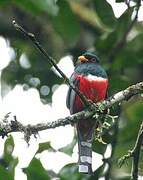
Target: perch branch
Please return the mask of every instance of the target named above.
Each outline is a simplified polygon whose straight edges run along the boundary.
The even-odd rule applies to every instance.
[[[141,94],[143,91],[143,82],[141,82],[131,86],[126,89],[119,92],[110,97],[106,100],[102,102],[94,104],[92,104],[90,108],[85,109],[85,110],[72,115],[65,118],[62,118],[52,122],[42,123],[35,125],[29,125],[25,126],[23,125],[15,119],[10,121],[11,122],[5,121],[5,120],[0,123],[0,136],[4,137],[5,136],[9,133],[14,132],[24,132],[26,138],[24,139],[28,139],[33,133],[34,135],[36,134],[40,131],[52,128],[55,128],[60,126],[64,126],[70,124],[76,123],[78,120],[82,119],[84,120],[89,118],[93,116],[102,114],[105,109],[109,108],[115,104],[115,103],[119,103],[125,100],[128,100],[133,96],[137,94]]]
[[[68,78],[60,69],[57,65],[55,59],[49,55],[41,45],[37,39],[36,38],[34,34],[27,31],[14,20],[12,21],[14,22],[12,22],[15,28],[22,33],[31,40],[36,47],[42,54],[43,55],[45,56],[48,61],[48,63],[50,63],[59,73],[65,81],[69,85],[71,89],[75,91],[76,93],[80,98],[85,105],[85,106],[89,106],[90,104],[89,102],[83,94],[72,84],[70,82]]]

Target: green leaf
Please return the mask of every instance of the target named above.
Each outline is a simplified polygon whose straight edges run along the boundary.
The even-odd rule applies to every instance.
[[[11,176],[10,172],[7,171],[7,169],[0,165],[0,177],[4,179],[0,179],[3,180],[13,180],[15,179]]]
[[[52,0],[35,0],[37,1],[33,0],[25,0],[23,1],[19,0],[15,0],[15,2],[18,6],[27,11],[31,12],[36,15],[42,13],[42,12],[46,12],[52,15],[56,15],[58,11],[58,8],[54,0],[50,1]]]
[[[101,53],[101,55],[102,57],[104,53],[106,58],[107,58],[107,52],[108,54],[111,49],[112,51],[113,46],[114,48],[115,43],[117,40],[117,32],[113,31],[114,32],[107,33],[103,35],[105,36],[97,38],[96,41],[95,46],[97,50]]]
[[[4,147],[4,154],[1,160],[0,161],[1,166],[0,169],[0,174],[1,176],[1,172],[7,174],[8,177],[10,174],[11,179],[14,179],[15,171],[15,167],[17,166],[18,162],[18,158],[14,158],[12,155],[14,148],[14,141],[11,135],[6,139]],[[5,169],[5,171],[3,171],[2,167],[6,168]],[[7,179],[9,178],[4,178]]]
[[[96,41],[95,45],[97,49],[101,54],[103,57],[103,53],[105,56],[105,60],[108,54],[110,54],[110,50],[111,52],[116,45],[123,37],[124,34],[127,30],[131,22],[131,17],[133,12],[133,8],[129,8],[131,9],[126,10],[117,21],[116,25],[114,29],[114,31],[104,34],[100,37],[96,39]]]
[[[107,144],[103,144],[100,142],[96,140],[96,142],[94,139],[92,146],[92,150],[97,153],[102,154],[104,154],[105,150],[106,150]],[[107,142],[106,139],[105,141]],[[108,136],[108,138],[109,138],[109,137]]]
[[[73,153],[73,149],[76,144],[77,141],[75,136],[74,135],[72,142],[66,146],[62,148],[59,149],[59,151],[63,152],[69,155],[70,156],[72,156]]]
[[[81,173],[78,172],[78,168],[77,164],[73,163],[69,164],[65,166],[60,170],[59,174],[58,174],[61,179],[64,180],[69,180],[67,179],[74,180],[87,180],[91,177],[89,175],[85,175]]]
[[[134,11],[134,7],[130,7],[132,8],[127,9],[120,17],[118,20],[118,24],[117,25],[116,30],[118,34],[118,40],[120,40],[120,39],[128,28],[131,23],[131,19],[133,11]]]
[[[6,140],[4,147],[4,156],[7,160],[8,157],[11,157],[12,154],[14,149],[14,141],[12,136],[10,135]]]
[[[126,66],[126,72],[128,72],[128,76],[130,76],[130,79],[134,79],[134,74],[137,73],[135,74],[139,73],[138,65],[141,64],[142,66],[143,62],[143,49],[142,45],[143,39],[143,33],[142,33],[138,35],[133,39],[129,41],[127,46],[119,53],[116,59],[112,65],[112,70],[119,71],[117,70],[124,69]],[[136,67],[138,68],[135,68]]]
[[[39,160],[35,158],[33,158],[28,167],[23,169],[23,171],[27,176],[28,180],[50,180],[50,179],[47,172],[43,167],[40,161],[41,160]]]
[[[17,166],[18,162],[18,158],[11,158],[11,162],[10,160],[9,164],[7,163],[5,159],[1,158],[3,159],[0,159],[0,176],[2,176],[5,180],[6,179],[14,180],[15,172],[15,167]],[[6,178],[3,177],[8,177]]]
[[[108,27],[110,28],[114,28],[116,24],[116,20],[117,21],[114,14],[112,7],[106,0],[94,0],[94,7],[98,15],[103,23],[104,24]]]
[[[55,152],[55,149],[51,146],[50,142],[46,142],[42,143],[39,143],[39,147],[36,153],[37,154],[42,152],[46,150],[52,151]]]
[[[11,173],[13,178],[15,175],[15,169],[19,161],[18,162],[18,158],[13,158],[13,159],[9,165],[9,170]]]
[[[77,38],[78,38],[80,33],[79,28],[79,24],[68,3],[66,0],[60,0],[60,2],[59,0],[57,4],[59,7],[59,12],[57,16],[53,17],[52,16],[52,20],[51,18],[55,31],[56,31],[61,35],[64,40],[69,42],[72,43],[76,43]]]

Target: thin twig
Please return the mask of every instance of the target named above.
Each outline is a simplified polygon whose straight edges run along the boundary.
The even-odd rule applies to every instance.
[[[128,153],[126,154],[118,160],[118,163],[119,167],[122,167],[123,163],[124,165],[125,163],[128,159],[132,157],[133,153],[132,154],[132,150],[128,150]]]
[[[14,20],[12,21],[14,22],[12,22],[15,28],[26,36],[31,40],[36,47],[46,58],[51,65],[54,66],[54,67],[60,74],[65,81],[69,85],[71,89],[75,91],[76,93],[80,98],[84,104],[86,106],[88,106],[92,103],[89,103],[89,102],[83,94],[79,91],[77,87],[76,87],[72,84],[70,82],[68,78],[60,69],[56,64],[56,63],[55,59],[50,56],[41,45],[37,39],[36,38],[34,34],[27,31]]]
[[[127,160],[130,158],[132,158],[132,167],[131,176],[131,180],[138,180],[138,172],[139,166],[138,168],[139,164],[140,152],[143,140],[143,121],[140,126],[140,127],[136,141],[135,145],[133,149],[128,151],[128,154],[124,155],[121,159],[120,157],[119,163],[121,167],[126,161]]]
[[[135,145],[134,149],[133,150],[133,154],[132,169],[132,174],[131,179],[133,180],[137,180],[138,178],[138,171],[139,167],[138,169],[139,163],[140,152],[143,140],[143,121],[140,127],[140,130],[139,130]]]
[[[125,0],[125,4],[126,4],[129,10],[130,7],[130,0]]]

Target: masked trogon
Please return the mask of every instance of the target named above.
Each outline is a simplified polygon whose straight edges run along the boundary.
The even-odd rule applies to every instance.
[[[95,103],[101,101],[105,99],[107,94],[108,82],[107,75],[105,71],[99,64],[99,58],[95,55],[88,52],[86,52],[78,58],[79,62],[75,67],[73,74],[71,75],[70,82],[79,89],[80,92],[84,94],[87,99],[90,100]],[[78,142],[79,158],[79,172],[90,174],[92,173],[92,146],[93,134],[95,127],[95,121],[91,119],[83,120],[82,119],[78,121],[76,125]],[[85,107],[80,98],[71,88],[69,88],[67,96],[66,104],[69,109],[71,114],[72,114],[76,113],[85,109]]]

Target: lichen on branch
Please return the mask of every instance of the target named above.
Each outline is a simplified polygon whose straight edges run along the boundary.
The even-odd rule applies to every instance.
[[[58,119],[55,121],[44,123],[40,123],[36,125],[22,125],[22,123],[18,122],[18,121],[15,116],[14,119],[9,121],[6,121],[6,117],[8,118],[10,116],[7,116],[0,122],[0,136],[5,137],[8,133],[17,132],[24,132],[26,138],[29,140],[29,139],[32,134],[34,135],[40,131],[52,128],[57,128],[55,127],[63,126],[76,123],[77,121],[81,119],[85,120],[89,118],[94,116],[94,118],[92,119],[96,120],[95,116],[97,113],[97,117],[98,117],[103,114],[103,111],[118,103],[129,100],[132,97],[143,92],[143,82],[140,82],[125,89],[113,95],[107,99],[102,102],[94,104],[90,104],[92,105],[86,109],[85,110],[72,115],[68,116],[67,117]],[[101,108],[102,106],[102,110],[101,112]]]

